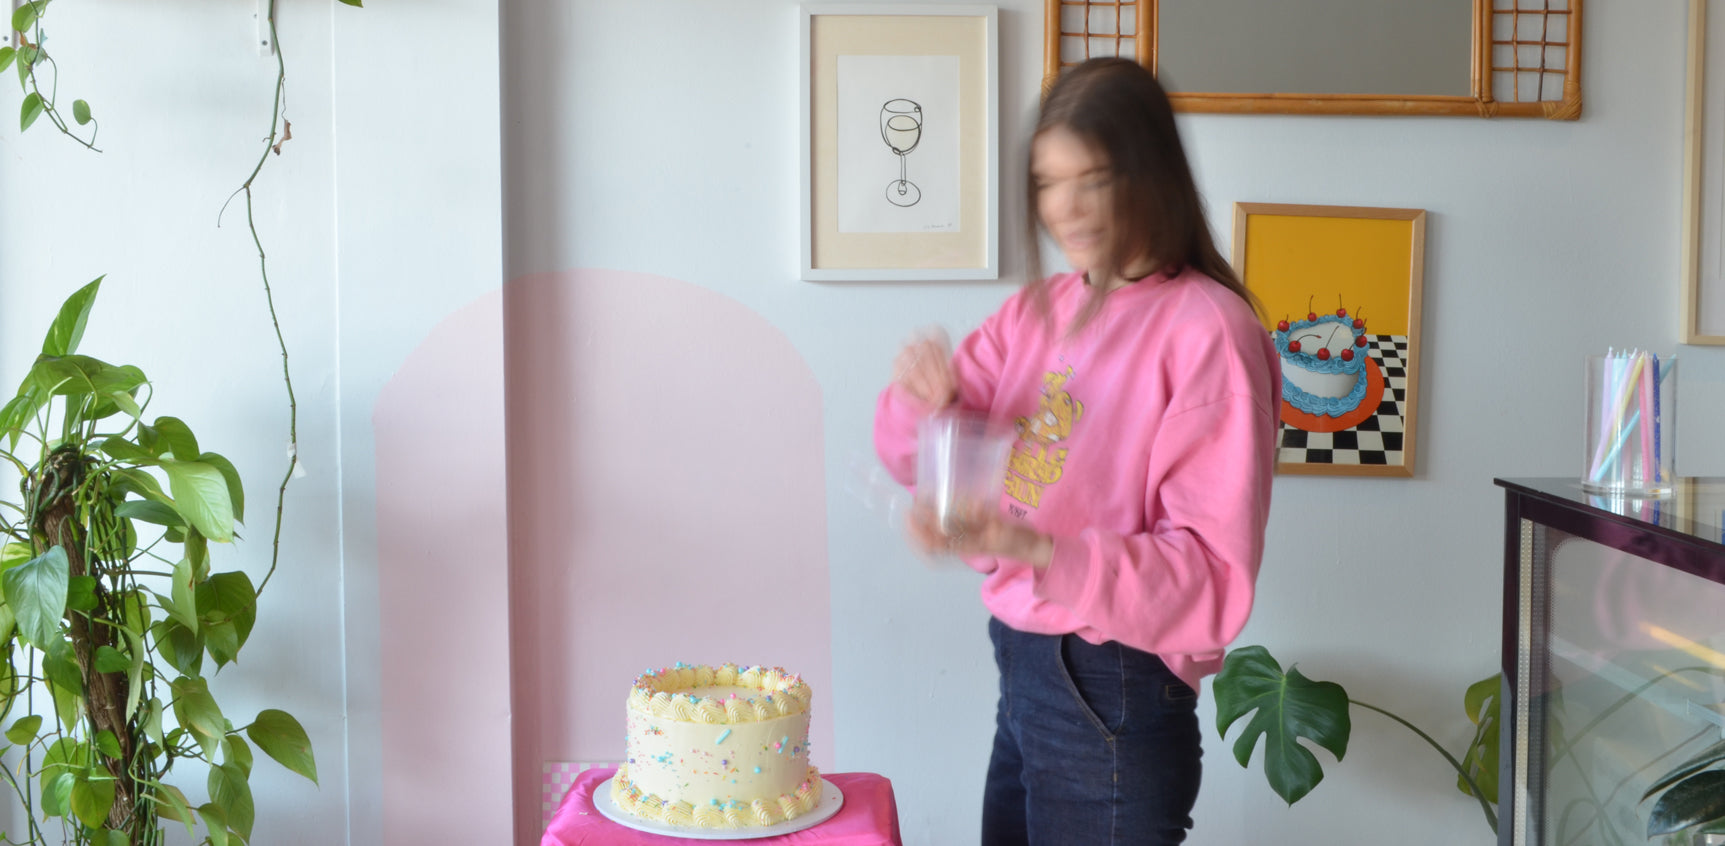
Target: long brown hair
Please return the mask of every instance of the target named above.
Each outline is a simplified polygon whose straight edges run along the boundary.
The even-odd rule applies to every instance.
[[[1259,304],[1215,246],[1166,93],[1152,73],[1132,60],[1111,57],[1091,59],[1061,73],[1044,100],[1032,138],[1027,171],[1034,163],[1034,140],[1050,129],[1063,126],[1108,162],[1111,170],[1114,242],[1104,250],[1106,268],[1117,277],[1127,278],[1128,266],[1147,259],[1152,272],[1174,272],[1190,267],[1206,274],[1261,311]],[[1027,178],[1028,210],[1027,244],[1031,295],[1039,311],[1052,320],[1039,243],[1041,225],[1035,177]],[[1098,287],[1067,329],[1072,333],[1083,327],[1102,306],[1102,291]]]

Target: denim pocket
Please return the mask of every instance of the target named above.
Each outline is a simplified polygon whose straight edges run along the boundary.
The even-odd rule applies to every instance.
[[[1105,739],[1111,742],[1124,724],[1126,715],[1126,696],[1122,658],[1119,645],[1112,642],[1093,646],[1075,634],[1066,634],[1055,639],[1055,661],[1056,667],[1075,704]]]

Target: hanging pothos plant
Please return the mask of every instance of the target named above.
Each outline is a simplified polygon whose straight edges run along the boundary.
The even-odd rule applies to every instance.
[[[203,826],[212,845],[250,841],[254,807],[249,784],[255,747],[288,769],[316,782],[316,766],[308,737],[297,719],[270,708],[238,723],[222,710],[207,678],[238,657],[256,621],[256,590],[245,572],[214,570],[210,545],[231,542],[246,505],[240,478],[229,460],[200,446],[189,425],[175,417],[148,418],[149,383],[139,367],[113,364],[77,352],[84,327],[100,286],[100,278],[72,294],[54,319],[34,365],[0,415],[0,454],[22,477],[19,502],[0,500],[0,598],[0,716],[22,765],[3,775],[27,810],[27,843],[53,842],[40,820],[58,820],[64,840],[84,844],[145,844],[162,842],[162,819]],[[200,760],[208,765],[207,798],[199,803],[166,779],[177,761]]]
[[[316,765],[309,738],[299,722],[284,711],[267,708],[241,724],[222,711],[208,678],[237,658],[256,622],[258,598],[279,558],[284,492],[297,467],[297,405],[252,204],[254,184],[271,154],[279,155],[292,130],[283,110],[286,73],[272,0],[266,13],[277,69],[269,130],[256,163],[234,194],[244,196],[248,231],[256,246],[265,301],[281,352],[288,403],[289,464],[277,491],[269,573],[255,587],[246,572],[214,570],[210,545],[231,542],[246,507],[241,479],[229,460],[201,448],[189,425],[174,417],[147,418],[150,386],[141,369],[82,355],[77,351],[102,279],[89,283],[65,300],[17,394],[0,409],[0,458],[21,477],[17,502],[0,496],[0,725],[4,725],[2,752],[18,762],[0,775],[27,811],[22,831],[0,832],[3,843],[154,844],[163,843],[166,823],[177,823],[212,846],[250,842],[255,817],[250,785],[255,747],[280,764],[316,783]],[[97,121],[87,100],[73,100],[69,123],[58,107],[59,70],[46,47],[42,24],[50,0],[24,0],[11,17],[18,45],[0,47],[0,72],[15,67],[24,94],[19,117],[22,132],[44,118],[74,142],[96,152]],[[207,764],[208,778],[201,792],[170,781],[176,761]]]

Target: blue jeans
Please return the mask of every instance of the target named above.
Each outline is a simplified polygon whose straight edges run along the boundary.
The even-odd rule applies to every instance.
[[[1015,844],[1093,846],[1176,844],[1185,840],[1201,779],[1201,752],[1195,690],[1175,676],[1157,656],[1112,642],[1094,646],[1075,635],[1043,635],[1020,632],[991,617],[989,627],[1001,680],[996,733],[983,802],[982,843],[986,846],[1011,846]]]

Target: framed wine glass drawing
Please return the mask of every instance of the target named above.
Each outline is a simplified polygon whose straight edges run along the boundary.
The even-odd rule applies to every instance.
[[[991,5],[846,5],[802,6],[801,149],[801,278],[812,281],[998,279],[998,153],[997,10]]]
[[[1413,477],[1415,470],[1425,212],[1417,209],[1235,203],[1233,267],[1261,304],[1261,317],[1276,347],[1282,378],[1281,426],[1278,438],[1277,472],[1291,474]]]

